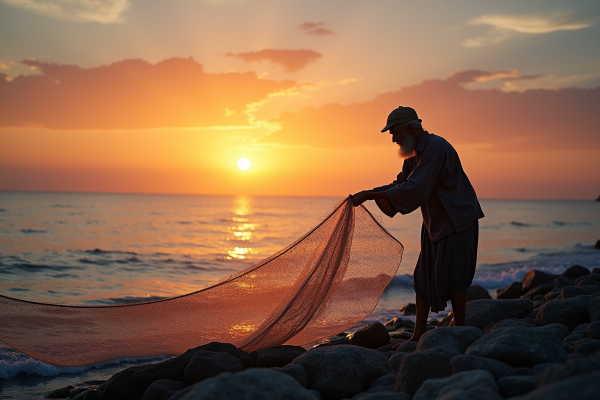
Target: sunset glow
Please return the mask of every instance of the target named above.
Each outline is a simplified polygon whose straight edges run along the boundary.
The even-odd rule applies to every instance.
[[[245,171],[247,170],[251,167],[251,163],[249,159],[247,158],[240,158],[237,163],[238,168],[241,170]]]

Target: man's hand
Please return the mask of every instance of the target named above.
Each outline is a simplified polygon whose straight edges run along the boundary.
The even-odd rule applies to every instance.
[[[372,199],[369,195],[373,192],[371,191],[365,190],[352,195],[352,199],[351,199],[354,206],[358,206],[365,202],[366,201]]]

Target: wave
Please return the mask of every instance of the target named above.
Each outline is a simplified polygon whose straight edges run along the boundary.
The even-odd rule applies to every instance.
[[[73,205],[67,204],[53,204],[48,207],[57,208],[78,208],[78,207]]]
[[[532,224],[529,224],[516,221],[512,221],[511,220],[510,225],[518,227],[532,227],[536,225]]]
[[[109,251],[96,248],[97,249],[91,250],[87,250],[83,251],[86,253],[99,255],[97,254],[124,254],[137,255],[137,253],[128,251],[109,250]]]
[[[42,230],[28,229],[22,229],[21,232],[27,234],[44,233],[46,233],[46,230]]]

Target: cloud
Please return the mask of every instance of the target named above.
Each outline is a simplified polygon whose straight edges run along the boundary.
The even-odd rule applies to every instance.
[[[310,63],[316,61],[322,57],[321,53],[311,50],[306,50],[264,49],[258,51],[239,53],[227,53],[226,56],[235,57],[250,62],[256,62],[269,61],[284,66],[286,72],[294,72],[304,68]]]
[[[127,0],[0,0],[5,3],[14,7],[63,20],[70,20],[80,22],[97,22],[106,24],[119,22],[123,21],[123,14],[129,7],[131,3]]]
[[[174,58],[153,64],[138,59],[121,61],[109,65],[86,69],[77,66],[46,63],[34,60],[24,60],[22,64],[39,69],[41,73],[36,75],[19,75],[10,80],[6,74],[0,73],[0,126],[43,126],[59,129],[93,129],[181,127],[196,127],[226,125],[247,125],[249,118],[247,107],[268,97],[270,93],[281,91],[296,86],[294,81],[276,81],[258,78],[254,72],[213,74],[204,72],[202,65],[191,58]]]
[[[485,25],[493,27],[486,36],[469,39],[462,43],[464,47],[481,47],[491,45],[505,40],[511,37],[514,33],[537,34],[542,34],[565,30],[577,30],[587,28],[596,22],[589,20],[584,21],[575,19],[567,13],[556,13],[549,15],[535,15],[529,16],[507,15],[494,14],[475,17],[469,21],[469,25]]]
[[[380,95],[370,101],[345,105],[333,103],[318,107],[308,107],[294,113],[282,113],[279,119],[281,129],[261,141],[291,145],[306,145],[316,148],[348,148],[392,144],[388,135],[380,133],[389,112],[400,105],[413,106],[423,120],[425,128],[448,139],[451,143],[472,144],[486,144],[488,151],[523,151],[581,149],[600,149],[600,137],[597,133],[597,128],[600,124],[600,114],[596,109],[600,101],[600,87],[593,89],[568,88],[552,90],[541,89],[508,92],[496,89],[479,89],[471,90],[465,86],[483,79],[500,79],[507,82],[526,82],[540,78],[533,76],[522,76],[514,71],[487,71],[472,70],[456,73],[444,80],[439,79],[429,80],[392,92]]]
[[[334,32],[324,27],[325,23],[323,22],[305,22],[297,27],[304,32],[309,35],[322,36],[328,36],[335,35]]]

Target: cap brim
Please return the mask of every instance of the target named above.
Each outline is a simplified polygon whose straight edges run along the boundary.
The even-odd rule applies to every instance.
[[[396,124],[395,121],[394,123],[390,123],[385,126],[383,130],[381,130],[381,132],[385,132],[389,130],[392,126]]]

